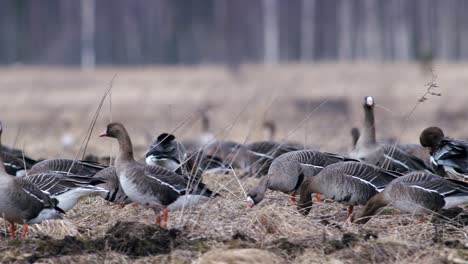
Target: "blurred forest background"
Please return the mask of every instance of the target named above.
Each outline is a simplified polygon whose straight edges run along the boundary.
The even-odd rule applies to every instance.
[[[1,0],[0,5],[0,64],[45,64],[78,65],[91,68],[97,65],[190,64],[217,63],[235,67],[242,63],[307,62],[325,60],[398,61],[429,60],[458,61],[468,59],[468,1],[456,0],[224,0]]]

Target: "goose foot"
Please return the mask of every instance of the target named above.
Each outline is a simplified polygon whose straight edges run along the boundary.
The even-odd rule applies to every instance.
[[[316,193],[315,196],[317,203],[321,203],[321,195],[318,193]]]
[[[28,224],[24,224],[22,227],[21,239],[22,238],[23,240],[26,236],[26,234],[28,230]]]
[[[162,217],[160,213],[156,218],[156,224],[157,224],[162,228],[167,228],[168,214],[168,209],[166,208],[164,208],[162,213]]]
[[[296,203],[296,198],[295,194],[291,194],[290,197],[290,201],[292,206],[293,204],[293,207]]]
[[[354,206],[350,205],[348,208],[347,217],[346,215],[345,223],[349,222],[350,224],[351,222],[351,214],[352,216]]]

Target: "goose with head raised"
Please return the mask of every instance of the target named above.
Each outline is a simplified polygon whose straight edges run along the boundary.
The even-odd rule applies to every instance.
[[[99,136],[115,138],[119,144],[119,153],[115,163],[115,168],[122,188],[126,195],[134,202],[144,207],[153,209],[158,214],[163,211],[164,223],[167,223],[167,214],[168,210],[175,210],[193,205],[199,203],[207,201],[213,196],[218,195],[211,192],[203,183],[190,182],[189,178],[171,171],[159,166],[144,165],[139,163],[134,159],[132,143],[129,135],[124,126],[120,123],[109,123],[104,133]]]
[[[379,144],[377,143],[376,138],[374,114],[374,108],[375,104],[373,96],[366,96],[363,105],[364,113],[364,128],[354,148],[349,155],[352,158],[358,159],[367,163],[373,164],[382,168],[403,173],[415,170],[431,170],[423,163],[425,162],[416,157],[410,155],[401,150],[397,147],[393,145]]]

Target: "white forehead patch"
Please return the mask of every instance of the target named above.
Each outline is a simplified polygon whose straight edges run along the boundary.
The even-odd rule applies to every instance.
[[[373,97],[369,96],[367,97],[366,98],[366,104],[370,106],[373,106],[374,104],[374,102]]]

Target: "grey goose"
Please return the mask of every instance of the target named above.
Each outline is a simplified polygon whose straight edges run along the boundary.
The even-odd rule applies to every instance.
[[[118,175],[115,167],[111,166],[100,171],[93,176],[94,179],[103,182],[96,185],[96,186],[101,188],[107,190],[107,193],[102,193],[104,192],[99,193],[100,196],[109,202],[118,204],[122,207],[132,202],[125,193],[120,183]]]
[[[258,185],[247,192],[247,206],[252,207],[263,200],[265,193],[268,189],[283,192],[291,195],[292,201],[295,202],[295,196],[300,187],[306,179],[315,175],[321,171],[325,167],[331,164],[351,160],[345,157],[330,153],[321,152],[313,150],[302,150],[298,151],[294,151],[283,154],[273,161],[269,169],[268,174],[259,181]]]
[[[29,225],[39,223],[45,220],[52,219],[61,219],[64,212],[62,209],[57,206],[58,200],[41,190],[32,183],[22,178],[12,176],[6,173],[5,168],[2,161],[0,159],[0,216],[8,222],[10,223],[10,233],[11,239],[15,239],[15,224],[22,224],[23,226],[21,237],[24,238],[26,234]]]
[[[360,162],[348,161],[347,162],[337,163],[327,166],[315,176],[307,178],[302,185],[299,192],[300,198],[298,205],[298,209],[302,214],[307,215],[310,211],[312,204],[311,193],[318,193],[337,202],[348,205],[348,213],[345,220],[348,221],[355,205],[365,205],[370,198],[377,194],[384,188],[394,180],[401,176],[399,173],[385,170],[376,166]]]
[[[437,174],[458,179],[468,179],[468,154],[468,141],[459,139],[453,139],[445,136],[443,131],[438,127],[428,127],[421,132],[420,139],[420,145],[429,149],[431,157],[431,162]]]
[[[368,201],[365,207],[361,211],[354,214],[351,219],[354,223],[365,223],[383,207],[390,205],[402,211],[414,214],[421,214],[437,212],[443,209],[449,209],[464,204],[468,203],[468,183],[450,179],[446,179],[440,176],[431,173],[420,171],[409,173],[393,181],[381,192],[377,194]]]
[[[98,163],[90,161],[84,161],[68,159],[51,159],[47,160],[44,160],[37,163],[28,171],[28,174],[51,173],[69,174],[73,175],[88,176],[93,176],[98,172],[107,167]]]
[[[394,145],[380,144],[377,143],[376,138],[374,114],[374,99],[370,96],[366,96],[363,105],[364,113],[364,127],[354,149],[350,152],[349,157],[357,159],[390,170],[404,173],[415,170],[428,170],[429,168],[425,165],[423,161],[416,157],[409,155]]]
[[[138,163],[134,158],[132,143],[127,131],[121,123],[109,123],[105,132],[100,135],[102,137],[109,137],[114,138],[118,141],[119,147],[119,153],[115,163],[115,167],[120,183],[125,194],[134,202],[144,207],[153,209],[157,215],[162,211],[164,219],[163,226],[167,223],[167,212],[170,210],[177,210],[184,207],[188,207],[195,204],[207,201],[213,196],[219,195],[210,191],[203,183],[191,182],[189,178],[171,171],[159,166],[146,165]]]
[[[104,183],[104,181],[91,177],[75,175],[66,175],[59,173],[40,173],[38,174],[27,175],[24,179],[58,200],[57,208],[58,207],[65,212],[73,208],[77,204],[79,200],[85,197],[96,194],[98,195],[105,196],[110,192],[97,186]]]

